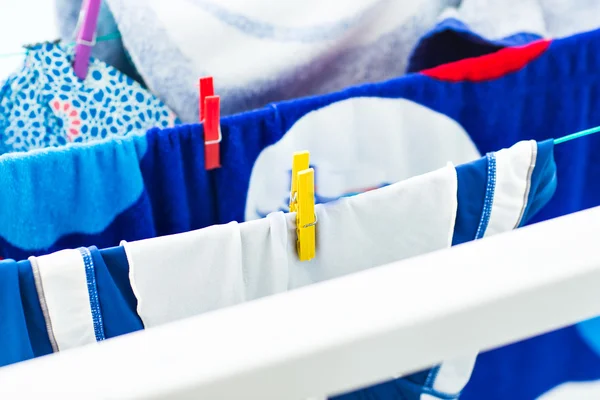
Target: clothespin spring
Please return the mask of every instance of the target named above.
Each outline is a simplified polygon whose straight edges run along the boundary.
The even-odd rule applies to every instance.
[[[306,228],[317,225],[318,221],[317,215],[315,212],[314,217],[314,221],[310,223],[303,225],[302,228]]]

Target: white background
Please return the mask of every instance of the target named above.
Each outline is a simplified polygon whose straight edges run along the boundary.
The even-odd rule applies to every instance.
[[[16,56],[4,57],[6,53],[22,52],[22,45],[32,43],[58,39],[58,33],[56,23],[54,1],[50,0],[0,0],[0,81],[2,81],[12,72],[22,64],[23,56]]]

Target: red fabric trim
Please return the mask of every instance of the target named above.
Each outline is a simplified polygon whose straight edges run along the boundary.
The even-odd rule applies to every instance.
[[[504,48],[494,53],[478,57],[468,58],[421,71],[421,73],[432,78],[444,81],[457,82],[463,81],[478,82],[495,79],[519,70],[544,53],[550,45],[551,40],[540,40],[524,46]]]

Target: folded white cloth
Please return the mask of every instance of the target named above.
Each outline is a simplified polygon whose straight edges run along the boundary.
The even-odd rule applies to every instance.
[[[450,246],[452,239],[457,203],[457,181],[455,168],[450,165],[439,170],[373,191],[316,207],[318,222],[316,230],[317,234],[316,257],[308,262],[300,262],[296,254],[295,214],[273,213],[268,218],[242,224],[232,223],[181,234],[128,243],[124,243],[130,268],[131,283],[138,301],[138,313],[147,328],[193,315],[329,279]]]
[[[457,206],[457,178],[455,168],[450,164],[444,168],[375,190],[316,206],[317,224],[316,258],[308,262],[300,262],[296,254],[296,238],[295,213],[272,212],[267,218],[239,224],[234,222],[185,233],[127,243],[123,243],[128,257],[131,284],[138,301],[138,313],[146,328],[231,305],[348,274],[447,247],[452,243]],[[537,143],[529,140],[494,154],[494,175],[492,191],[493,200],[487,215],[482,215],[484,236],[514,229],[518,226],[527,202],[531,172],[535,164]]]
[[[317,206],[317,234],[316,257],[309,262],[299,262],[296,253],[296,237],[295,214],[273,213],[262,219],[239,224],[233,223],[181,234],[123,244],[128,257],[131,283],[138,301],[138,313],[147,328],[194,315],[333,278],[451,246],[457,209],[457,177],[455,168],[450,164],[445,168],[378,189]],[[484,205],[479,225],[483,237],[516,228],[521,221],[528,199],[531,175],[536,162],[537,144],[532,140],[498,152],[488,157],[488,199],[494,200]],[[475,363],[475,348],[473,353],[443,362],[431,372],[431,389],[441,393],[459,393],[468,382]],[[422,394],[421,400],[434,399],[430,394]]]

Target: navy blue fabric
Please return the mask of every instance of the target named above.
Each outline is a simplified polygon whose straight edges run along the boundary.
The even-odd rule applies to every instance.
[[[94,246],[89,248],[93,260],[98,294],[102,318],[104,325],[104,331],[106,339],[131,332],[143,329],[143,324],[136,312],[135,303],[132,304],[131,297],[132,291],[129,284],[128,273],[129,272],[128,265],[123,263],[118,254],[125,255],[124,250],[119,251],[109,250],[107,259],[114,262],[106,263],[102,253]],[[120,291],[126,285],[128,289]],[[110,264],[110,268],[106,267]]]
[[[102,262],[106,267],[120,295],[127,304],[128,309],[133,313],[136,313],[137,305],[137,300],[133,291],[130,285],[129,276],[129,267],[126,255],[125,250],[122,246],[118,246],[100,250],[100,254],[102,258]],[[96,254],[97,248],[94,246],[90,248],[92,255]],[[142,328],[141,324],[139,327]]]
[[[439,23],[430,31],[420,39],[409,58],[407,72],[417,72],[451,62],[457,61],[466,58],[481,56],[495,52],[502,48],[523,45],[542,38],[538,34],[526,33],[518,33],[499,40],[490,40],[473,32],[460,20],[448,18]]]
[[[557,183],[556,166],[554,160],[554,141],[551,139],[538,143],[538,147],[536,161],[536,166],[533,171],[531,179],[530,194],[532,200],[528,201],[521,223],[523,225],[542,209],[550,200],[556,191],[557,187]]]
[[[461,400],[532,400],[559,384],[570,381],[582,381],[595,380],[600,377],[600,357],[590,349],[579,334],[575,325],[568,327],[484,353],[479,355],[471,379],[462,393]]]
[[[6,365],[33,357],[33,350],[30,341],[21,298],[19,281],[18,264],[13,260],[0,261],[0,343],[2,343],[0,354],[0,366]]]
[[[474,240],[476,236],[476,232],[481,219],[487,183],[487,158],[483,157],[474,162],[461,165],[457,167],[458,185],[457,197],[458,199],[458,209],[456,218],[452,245],[456,245]]]
[[[37,357],[53,353],[52,349],[38,295],[35,285],[34,277],[30,261],[18,261],[19,285],[22,302],[22,309],[26,321],[29,338],[33,351],[33,357]],[[3,343],[0,348],[5,348]]]

